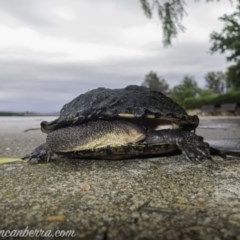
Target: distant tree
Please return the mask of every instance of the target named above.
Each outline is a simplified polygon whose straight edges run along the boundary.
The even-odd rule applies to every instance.
[[[159,91],[165,94],[168,94],[169,90],[169,86],[164,78],[158,76],[156,72],[150,71],[145,77],[145,79],[141,85],[150,88],[152,90]]]
[[[181,105],[184,105],[184,101],[188,98],[192,98],[196,97],[199,93],[200,91],[200,87],[199,89],[198,85],[193,76],[186,75],[183,79],[180,84],[174,87],[171,92],[171,98],[177,102]]]
[[[225,74],[222,72],[221,71],[215,72],[211,71],[213,72],[209,72],[205,75],[206,85],[207,89],[209,89],[216,93],[216,94],[220,94],[224,92],[225,86]]]
[[[160,21],[162,22],[163,40],[164,45],[170,45],[173,38],[177,36],[178,32],[184,30],[184,27],[181,22],[183,18],[186,14],[185,9],[186,1],[184,0],[140,0],[143,10],[145,14],[148,18],[152,18],[154,12],[156,11]],[[215,0],[205,0],[207,1],[205,2],[210,2]],[[197,2],[197,0],[194,1]]]
[[[213,90],[209,89],[200,89],[199,94],[199,96],[202,98],[206,98],[204,99],[211,97],[215,97],[216,95],[216,94]]]
[[[226,73],[226,80],[227,88],[234,89],[240,89],[240,61],[238,61],[235,65],[231,65],[228,69]]]
[[[220,33],[214,32],[210,36],[212,44],[211,51],[213,53],[218,52],[223,53],[227,53],[227,57],[226,57],[228,61],[235,62],[235,64],[229,67],[226,75],[226,79],[229,87],[234,88],[240,88],[240,69],[239,71],[240,63],[240,0],[237,0],[238,4],[237,5],[236,11],[232,14],[228,15],[227,14],[223,15],[224,16],[219,19],[224,23],[224,27]]]

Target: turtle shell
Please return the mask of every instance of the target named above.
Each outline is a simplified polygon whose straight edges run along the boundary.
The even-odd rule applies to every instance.
[[[41,123],[42,132],[49,132],[61,128],[80,124],[87,121],[102,119],[112,120],[122,118],[147,119],[158,119],[167,120],[178,125],[183,128],[190,130],[195,129],[197,126],[199,121],[197,116],[189,116],[184,109],[171,99],[160,92],[151,90],[147,87],[130,85],[122,89],[115,89],[99,88],[92,90],[80,95],[62,107],[59,118],[50,122],[45,121]]]

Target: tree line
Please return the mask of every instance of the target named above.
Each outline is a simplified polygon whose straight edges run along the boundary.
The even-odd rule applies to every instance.
[[[219,71],[215,72],[214,71],[206,73],[205,77],[206,84],[204,88],[200,87],[194,77],[190,75],[185,75],[178,85],[177,85],[172,88],[170,88],[168,83],[162,76],[158,76],[157,72],[151,71],[145,76],[145,78],[142,85],[156,91],[159,91],[169,96],[180,104],[184,105],[185,100],[190,98],[199,97],[209,97],[228,92],[229,90],[226,83],[226,76],[223,72]]]
[[[220,71],[216,72],[210,72],[206,73],[205,77],[206,84],[204,88],[199,87],[194,77],[188,75],[184,76],[180,84],[170,89],[166,80],[155,72],[151,71],[147,74],[142,85],[150,88],[154,90],[160,91],[168,95],[178,102],[183,105],[186,99],[192,99],[197,97],[206,98],[217,95],[236,91],[240,91],[240,0],[236,0],[236,8],[232,14],[224,14],[220,19],[223,23],[223,29],[219,32],[212,32],[210,36],[211,47],[210,49],[212,54],[218,52],[226,54],[226,60],[231,63],[225,72]],[[185,13],[185,1],[181,0],[177,1],[173,0],[140,0],[143,9],[147,17],[151,18],[156,9],[163,28],[163,41],[165,45],[170,45],[172,38],[176,37],[179,30],[183,30],[185,26],[182,26],[181,21]]]
[[[231,64],[227,69],[225,73],[221,72],[208,72],[205,77],[207,85],[206,84],[206,89],[200,89],[197,84],[193,76],[185,76],[180,84],[169,91],[167,83],[162,77],[158,77],[155,72],[151,72],[147,75],[143,85],[153,88],[159,88],[164,92],[170,92],[173,98],[181,100],[181,94],[185,94],[182,97],[191,95],[191,96],[211,94],[219,94],[225,91],[240,89],[240,0],[236,0],[236,8],[232,14],[224,14],[220,19],[223,24],[223,29],[219,32],[212,32],[210,36],[211,48],[211,54],[218,52],[226,54],[226,60]],[[184,27],[181,22],[185,14],[185,6],[186,4],[184,0],[140,0],[143,9],[145,14],[150,19],[156,11],[159,19],[162,23],[163,39],[163,43],[166,45],[170,45],[173,38],[176,37],[179,31],[184,30]],[[209,2],[212,0],[207,0],[205,1]]]

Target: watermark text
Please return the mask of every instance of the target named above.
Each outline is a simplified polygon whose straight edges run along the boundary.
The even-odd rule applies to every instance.
[[[58,230],[52,231],[54,230],[36,229],[29,229],[28,225],[25,229],[21,229],[5,230],[1,230],[0,228],[0,238],[6,238],[13,237],[11,238],[18,237],[23,237],[21,238],[30,237],[30,238],[34,237],[45,238],[43,237],[50,238],[56,237],[61,238],[71,238],[76,237],[75,231],[73,230]]]

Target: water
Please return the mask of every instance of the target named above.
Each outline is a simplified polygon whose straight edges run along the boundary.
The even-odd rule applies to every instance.
[[[23,131],[29,128],[39,128],[42,121],[51,121],[55,119],[57,117],[47,117],[43,116],[29,117],[30,116],[22,117],[18,117],[12,116],[14,117],[0,117],[0,129],[1,131],[10,132],[17,130],[21,130]]]

